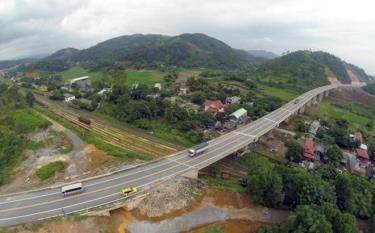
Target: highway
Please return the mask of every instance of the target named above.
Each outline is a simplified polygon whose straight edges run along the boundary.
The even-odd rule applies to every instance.
[[[147,163],[141,166],[135,168],[117,172],[88,180],[82,182],[86,190],[82,193],[66,197],[61,196],[61,186],[55,187],[23,193],[0,195],[0,226],[6,226],[19,224],[68,214],[93,208],[125,199],[120,193],[120,190],[125,187],[136,187],[141,191],[146,190],[159,183],[166,180],[193,170],[199,170],[254,142],[260,137],[270,131],[292,115],[296,113],[316,96],[332,89],[339,87],[348,87],[361,86],[358,84],[354,85],[330,85],[317,88],[309,91],[298,97],[298,101],[293,100],[263,117],[240,128],[215,139],[209,142],[209,149],[204,153],[195,157],[189,157],[186,151],[176,153],[153,162]]]

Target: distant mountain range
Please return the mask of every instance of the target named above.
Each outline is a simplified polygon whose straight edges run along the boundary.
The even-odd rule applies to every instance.
[[[248,50],[249,53],[254,56],[257,57],[268,59],[273,59],[279,57],[279,55],[275,54],[275,53],[263,50]]]
[[[23,59],[9,60],[4,60],[0,61],[0,70],[7,69],[20,65],[30,63],[37,62],[35,61],[40,60],[37,58],[21,58]]]
[[[327,76],[334,77],[343,83],[349,83],[354,76],[363,81],[367,81],[371,79],[361,68],[346,62],[335,56],[325,52],[299,51],[280,56],[271,52],[260,50],[252,50],[246,51],[233,48],[221,41],[203,34],[184,34],[176,36],[170,36],[151,34],[146,35],[138,34],[122,36],[107,40],[89,48],[85,49],[66,48],[58,51],[40,60],[25,60],[33,63],[29,68],[42,71],[53,72],[65,70],[74,65],[79,65],[92,70],[106,70],[114,67],[129,68],[160,68],[164,67],[205,68],[228,70],[234,70],[244,68],[248,68],[257,73],[258,77],[269,78],[283,84],[303,81],[305,86],[310,84],[319,85],[327,84]],[[3,63],[3,67],[9,67],[22,61],[9,61]],[[286,82],[280,80],[287,78]]]
[[[218,69],[234,69],[260,64],[268,60],[267,58],[255,56],[248,52],[243,50],[234,49],[223,42],[203,34],[183,34],[178,36],[152,35],[135,34],[133,35],[122,36],[107,40],[87,49],[80,50],[72,48],[63,49],[47,57],[36,64],[36,68],[47,70],[60,70],[74,63],[78,63],[92,69],[97,69],[112,65],[119,65],[124,67],[147,68],[151,68],[167,66],[184,67],[200,67]]]

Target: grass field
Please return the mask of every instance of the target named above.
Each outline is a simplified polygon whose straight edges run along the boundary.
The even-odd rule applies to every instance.
[[[229,179],[225,180],[220,178],[217,178],[209,176],[205,176],[201,178],[210,186],[216,188],[220,190],[229,190],[239,192],[246,192],[247,190],[246,188],[241,186],[239,181],[236,179]]]
[[[289,101],[299,96],[297,93],[292,93],[294,92],[284,90],[284,89],[273,87],[266,86],[262,85],[263,86],[259,86],[261,91],[268,95],[282,99],[284,101]]]
[[[110,155],[117,157],[122,159],[131,161],[137,159],[144,160],[148,160],[153,159],[149,156],[132,152],[110,144],[105,142],[105,141],[95,135],[91,133],[81,129],[80,127],[73,124],[62,117],[52,112],[40,107],[37,107],[37,110],[43,114],[57,121],[67,128],[74,131],[84,141],[89,144],[93,144],[99,149],[104,151]]]
[[[134,83],[144,84],[145,85],[152,86],[156,83],[164,83],[164,78],[165,73],[157,70],[129,70],[123,77],[126,82],[126,84],[131,85]],[[67,70],[60,73],[61,76],[64,81],[68,81],[79,77],[86,76],[90,76],[94,80],[103,79],[106,75],[101,72],[90,72],[82,67],[78,66],[74,66]]]
[[[152,86],[156,83],[164,83],[164,79],[163,78],[165,75],[166,74],[162,72],[157,70],[142,70],[138,71],[128,71],[127,73],[126,82],[128,85],[132,85],[134,83],[143,84],[148,86]]]
[[[43,166],[38,169],[37,169],[35,174],[42,180],[45,180],[55,175],[56,172],[63,171],[66,165],[64,162],[60,161],[55,161]]]
[[[89,72],[85,69],[79,66],[74,66],[67,70],[60,73],[61,76],[64,81],[68,81],[73,79],[76,78],[84,76],[89,75]]]
[[[14,126],[18,132],[23,133],[28,133],[32,132],[36,129],[41,128],[45,129],[52,124],[48,121],[42,117],[32,110],[30,109],[19,109],[21,110],[15,110],[12,114],[13,118],[14,116]]]
[[[328,118],[333,119],[344,119],[348,121],[349,122],[349,126],[352,130],[356,130],[367,124],[370,120],[369,118],[355,113],[350,111],[350,109],[346,108],[345,109],[343,105],[343,108],[335,106],[328,102],[322,102],[317,106],[319,116]],[[363,109],[363,112],[366,112],[366,109]],[[356,108],[360,108],[358,105]]]

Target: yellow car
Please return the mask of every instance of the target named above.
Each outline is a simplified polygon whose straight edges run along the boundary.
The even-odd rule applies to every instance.
[[[137,192],[137,188],[133,187],[129,188],[126,188],[122,189],[121,193],[125,196],[129,196],[127,195]]]

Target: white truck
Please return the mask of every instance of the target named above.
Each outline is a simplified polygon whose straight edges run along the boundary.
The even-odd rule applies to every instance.
[[[208,149],[208,143],[206,142],[204,142],[200,144],[195,146],[188,151],[190,157],[193,157],[194,156],[202,153]]]

